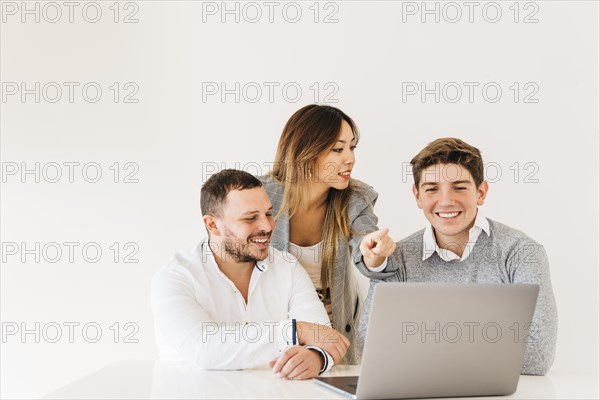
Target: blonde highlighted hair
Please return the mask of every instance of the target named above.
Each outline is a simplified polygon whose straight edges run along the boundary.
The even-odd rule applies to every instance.
[[[275,180],[284,186],[284,199],[277,217],[288,211],[290,219],[302,205],[307,196],[308,188],[312,174],[315,169],[318,157],[329,151],[337,142],[343,121],[347,122],[351,128],[357,143],[359,138],[359,132],[353,120],[340,110],[334,107],[321,105],[308,105],[295,112],[287,122],[281,135],[277,149],[274,168],[271,174]],[[350,180],[350,185],[343,190],[330,189],[327,197],[325,219],[323,225],[323,245],[321,276],[322,289],[333,286],[333,269],[337,262],[340,237],[348,241],[351,234],[351,226],[348,216],[348,208],[351,195],[355,185]]]

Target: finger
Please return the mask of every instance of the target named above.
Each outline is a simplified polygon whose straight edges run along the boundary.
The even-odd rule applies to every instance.
[[[311,370],[311,364],[309,360],[305,360],[300,364],[293,370],[287,375],[287,379],[295,380],[306,379],[301,377]]]
[[[375,257],[371,250],[375,245],[376,247],[376,242],[373,241],[372,236],[371,234],[365,236],[361,242],[359,247],[363,257],[371,258]]]
[[[391,238],[387,237],[384,241],[380,242],[381,244],[381,249],[378,253],[380,257],[387,257],[391,256],[394,252],[396,248],[396,244],[395,243]]]
[[[334,351],[328,351],[331,356],[336,364],[338,364],[343,358],[347,351],[349,347],[349,342],[346,338],[342,336],[344,338],[339,340],[339,341],[336,345]]]
[[[369,248],[371,249],[377,246],[383,239],[387,237],[389,230],[388,228],[382,228],[382,229],[372,232],[369,236]]]
[[[380,241],[378,241],[376,245],[372,250],[373,253],[378,255],[381,254],[382,250],[383,245],[384,247],[384,243],[381,239]]]
[[[340,360],[344,356],[347,350],[347,348],[346,344],[342,341],[340,341],[338,345],[338,350],[340,354]]]
[[[279,373],[283,367],[288,361],[291,358],[298,352],[298,346],[294,346],[287,349],[278,359],[272,368],[274,373]]]
[[[374,231],[364,237],[363,242],[364,242],[367,249],[371,249],[377,244],[377,240],[379,236],[378,231]]]
[[[386,252],[386,257],[389,257],[395,252],[396,248],[396,243],[392,241],[389,247]]]
[[[269,368],[273,368],[277,360],[277,359],[273,360],[272,360],[268,362],[268,366]]]
[[[298,376],[293,379],[296,380],[302,380],[311,379],[316,377],[319,375],[320,369],[316,368],[308,368],[308,369]]]
[[[301,373],[297,375],[290,379],[297,380],[304,380],[313,378],[319,375],[319,369],[313,366],[309,366],[308,368],[304,369]]]
[[[349,339],[344,336],[345,335],[340,335],[345,348],[347,349],[350,345],[350,343]]]
[[[289,359],[288,360],[283,366],[280,371],[279,374],[282,378],[286,378],[289,379],[290,373],[296,369],[302,362],[304,356],[302,352],[299,352]]]
[[[342,334],[338,332],[337,333],[336,342],[336,347],[337,353],[336,355],[338,360],[341,360],[345,354],[350,344],[349,340]],[[334,359],[334,360],[337,358],[330,353]]]
[[[341,360],[345,352],[345,350],[341,340],[337,338],[336,339],[331,341],[331,345],[329,349],[323,349],[328,352],[336,362],[336,364],[340,360]]]
[[[325,351],[330,354],[336,364],[340,361],[342,357],[342,353],[337,345],[333,343],[330,344],[326,346],[321,346],[321,349]]]
[[[361,251],[364,257],[372,258],[376,256],[375,255],[372,251],[370,247],[365,246],[365,247],[361,249]]]
[[[371,239],[367,236],[365,236],[361,242],[359,247],[360,247],[361,252],[364,254],[369,251],[369,250],[371,243]]]
[[[387,228],[383,228],[377,231],[378,235],[377,237],[377,241],[379,241],[383,238],[388,235],[389,231],[389,229]]]
[[[331,356],[336,364],[337,364],[342,360],[344,353],[345,355],[345,350],[340,345],[336,344],[333,350],[328,352]]]
[[[374,243],[374,244],[380,241],[385,237],[387,236],[389,232],[389,228],[383,228],[381,229],[373,232],[369,235],[372,243],[373,241]]]

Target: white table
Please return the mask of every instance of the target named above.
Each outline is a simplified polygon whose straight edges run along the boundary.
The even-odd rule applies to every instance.
[[[345,398],[311,381],[290,381],[279,378],[266,368],[238,371],[207,371],[194,368],[178,363],[154,361],[122,361],[110,365],[45,396],[46,399],[84,399],[88,398],[109,399],[208,398],[212,399],[251,398],[267,398],[271,399],[294,398],[312,399],[337,398]],[[532,399],[599,398],[598,378],[596,374],[578,374],[561,371],[552,371],[545,377],[521,376],[516,394],[497,398]],[[333,376],[358,375],[359,366],[336,366],[326,375]]]

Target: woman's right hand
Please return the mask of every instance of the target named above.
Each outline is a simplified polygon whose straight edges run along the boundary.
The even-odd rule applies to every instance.
[[[383,228],[379,230],[372,232],[364,237],[360,245],[360,249],[367,267],[372,268],[378,268],[383,263],[385,259],[393,254],[396,248],[396,244],[393,239],[389,235],[389,228]]]

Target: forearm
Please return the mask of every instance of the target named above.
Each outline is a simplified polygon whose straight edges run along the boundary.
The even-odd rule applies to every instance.
[[[532,341],[526,344],[526,350],[523,362],[522,374],[531,375],[545,375],[551,367],[554,360],[557,331],[557,327],[556,320],[552,321],[552,316],[549,315],[547,321],[541,321],[540,317],[535,317],[532,325],[535,329],[539,329],[539,333],[530,331],[528,339]],[[557,316],[554,313],[554,318]]]
[[[351,197],[348,214],[351,225],[351,233],[349,239],[350,255],[352,262],[361,273],[369,278],[378,279],[383,279],[392,275],[398,267],[393,259],[387,258],[387,264],[383,270],[378,270],[386,261],[386,257],[390,255],[388,249],[393,250],[394,244],[390,237],[391,247],[385,242],[376,250],[383,251],[383,253],[371,252],[375,257],[370,257],[364,258],[361,249],[361,243],[366,236],[379,230],[378,223],[378,218],[374,211],[374,209],[378,196],[377,192],[371,187],[365,184],[357,185],[358,189],[355,194]]]
[[[184,342],[183,347],[189,346],[194,356],[194,363],[206,369],[242,369],[255,367],[264,364],[278,356],[291,342],[291,321],[286,321],[254,323],[245,324],[237,323],[232,326],[223,326],[213,325],[208,332],[205,328],[200,337],[191,337],[188,344]]]
[[[536,243],[527,243],[519,247],[519,257],[513,257],[513,267],[515,272],[513,276],[513,283],[538,284],[540,289],[529,334],[526,338],[526,350],[523,363],[522,373],[532,375],[545,375],[554,361],[557,333],[557,309],[551,283],[548,261],[544,248]]]
[[[540,285],[540,290],[532,323],[529,335],[526,339],[526,350],[523,363],[522,373],[530,375],[545,375],[550,368],[554,360],[557,335],[557,310],[552,288],[545,285]]]
[[[227,369],[249,368],[277,357],[279,351],[291,343],[291,322],[285,314],[274,316],[268,320],[250,321],[246,322],[235,317],[226,322],[218,320],[219,310],[210,304],[198,304],[193,282],[181,271],[166,271],[153,278],[152,295],[152,308],[161,351],[165,353],[176,352],[186,361],[204,368]]]
[[[227,325],[223,323],[209,322],[203,322],[190,332],[162,332],[170,346],[176,349],[186,361],[206,369],[242,369],[256,367],[278,357],[287,346],[292,343],[291,326],[291,321],[280,321],[276,322],[248,323],[238,323]]]
[[[363,259],[360,249],[353,259],[353,262],[357,269],[365,276],[372,280],[378,281],[385,281],[389,282],[404,281],[406,280],[406,270],[404,265],[403,256],[399,246],[397,246],[393,254],[385,260],[383,264],[377,269],[369,268]]]

